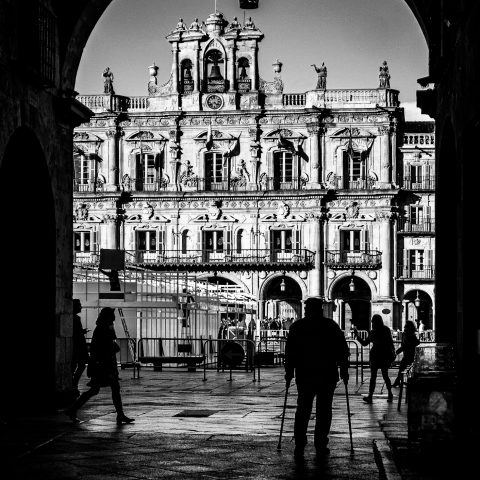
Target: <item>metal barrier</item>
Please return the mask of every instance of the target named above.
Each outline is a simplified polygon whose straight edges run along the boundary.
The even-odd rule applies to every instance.
[[[140,364],[152,364],[155,371],[161,371],[164,366],[169,367],[174,365],[179,366],[187,366],[189,371],[196,371],[196,366],[206,362],[207,358],[204,349],[204,338],[199,338],[156,337],[158,338],[143,338],[138,340],[137,351],[137,362]]]
[[[275,337],[276,336],[271,336],[266,338],[262,338],[257,341],[257,361],[261,361],[261,362],[270,366],[280,365],[284,365],[285,353],[286,338],[281,336]]]
[[[353,340],[346,340],[347,343],[349,348],[350,354],[351,357],[352,344],[355,350],[355,361],[356,379],[356,383],[358,383],[358,379],[359,361],[359,346],[357,342]],[[349,363],[350,367],[352,366],[352,362],[349,358]],[[362,370],[362,382],[363,380],[363,368]]]
[[[239,344],[240,345],[244,344],[244,349],[245,353],[244,358],[241,363],[244,361],[244,365],[243,369],[248,372],[253,370],[253,381],[256,382],[255,364],[257,364],[258,370],[258,381],[260,381],[260,365],[255,361],[256,353],[255,342],[250,339],[237,339],[233,340],[221,339],[213,339],[211,338],[203,341],[203,351],[207,351],[216,358],[216,364],[217,372],[225,370],[226,362],[223,362],[220,355],[223,347],[229,343]],[[208,361],[204,361],[204,376],[203,381],[207,380],[206,374]],[[232,368],[231,364],[229,369],[230,375],[230,381],[232,381]]]

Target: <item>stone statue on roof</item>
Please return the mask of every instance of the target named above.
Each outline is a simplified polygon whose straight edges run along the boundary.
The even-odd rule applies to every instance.
[[[387,61],[383,61],[382,65],[379,68],[379,88],[390,88],[390,79],[389,68],[387,64]]]
[[[114,94],[113,83],[114,76],[112,71],[111,71],[109,67],[107,67],[104,71],[102,75],[104,79],[104,93],[107,94]]]
[[[242,27],[241,26],[237,19],[236,15],[233,20],[231,22],[228,28],[230,30],[234,29],[238,29]]]
[[[198,31],[200,29],[200,25],[198,21],[198,18],[195,18],[193,22],[192,22],[190,26],[190,30],[194,31]]]
[[[176,31],[182,31],[187,30],[187,27],[185,23],[184,23],[182,18],[179,18],[179,22],[178,22],[176,27]]]
[[[314,64],[310,65],[314,67],[316,72],[317,72],[318,77],[317,78],[317,82],[316,89],[326,89],[327,68],[323,62],[321,67],[318,67]]]
[[[254,23],[251,17],[250,16],[247,21],[245,21],[244,29],[254,29],[256,28]]]

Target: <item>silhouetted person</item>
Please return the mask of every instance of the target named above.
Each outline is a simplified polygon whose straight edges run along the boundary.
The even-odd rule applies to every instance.
[[[414,321],[408,320],[405,324],[401,341],[401,345],[396,351],[397,355],[403,352],[403,355],[399,365],[399,369],[397,377],[393,383],[393,387],[399,387],[402,377],[403,372],[404,372],[408,365],[412,364],[414,360],[416,346],[420,344],[420,341],[416,334],[416,327]]]
[[[74,404],[64,411],[74,423],[79,421],[76,415],[78,410],[92,397],[98,394],[102,387],[110,386],[112,393],[112,398],[117,414],[117,424],[130,423],[135,420],[124,415],[120,391],[119,377],[116,358],[116,354],[119,350],[113,325],[115,318],[114,309],[109,307],[104,307],[100,312],[96,322],[96,327],[93,333],[90,349],[90,358],[87,373],[91,380],[89,382],[90,389],[79,396]]]
[[[84,329],[79,315],[82,310],[82,305],[80,299],[73,299],[73,338],[72,361],[72,386],[75,391],[77,396],[79,396],[78,385],[81,377],[86,367],[86,365],[89,361],[88,349],[85,336],[88,330]]]
[[[359,337],[356,327],[354,330],[355,337],[363,346],[367,346],[369,343],[373,343],[370,352],[370,366],[371,374],[369,388],[369,394],[362,399],[367,403],[372,403],[373,394],[375,390],[377,373],[380,368],[388,393],[387,401],[392,402],[393,398],[391,382],[388,374],[388,370],[396,355],[390,328],[384,325],[381,315],[373,315],[372,320],[372,328],[364,340]]]
[[[285,350],[285,379],[288,386],[295,375],[298,394],[294,427],[295,449],[294,453],[295,457],[301,459],[307,442],[307,430],[314,398],[316,397],[316,420],[314,438],[314,445],[318,455],[328,454],[328,435],[331,428],[333,395],[339,378],[338,367],[340,367],[340,374],[344,382],[348,382],[348,366],[349,348],[343,333],[336,322],[322,316],[322,299],[311,297],[305,301],[305,317],[293,323],[290,327]]]

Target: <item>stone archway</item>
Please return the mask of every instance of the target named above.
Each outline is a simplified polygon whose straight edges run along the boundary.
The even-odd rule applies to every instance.
[[[331,297],[336,306],[334,313],[334,320],[336,320],[342,330],[348,331],[354,326],[359,330],[370,330],[372,292],[369,285],[364,279],[357,275],[354,281],[352,276],[341,276],[331,289]]]
[[[20,226],[16,227],[14,222],[4,229],[0,238],[0,249],[3,253],[2,266],[6,291],[4,310],[12,312],[2,324],[4,341],[16,346],[12,364],[4,369],[3,378],[4,385],[16,388],[15,395],[1,395],[2,410],[10,412],[27,406],[30,411],[54,406],[56,389],[56,309],[54,292],[56,287],[56,232],[55,207],[50,178],[44,153],[34,133],[29,128],[21,127],[14,132],[7,145],[0,169],[0,188],[5,199],[17,199],[11,206]],[[19,195],[19,190],[26,193]],[[26,229],[22,224],[29,225]]]

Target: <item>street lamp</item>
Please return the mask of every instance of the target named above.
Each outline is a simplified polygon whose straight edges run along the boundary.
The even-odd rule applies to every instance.
[[[417,309],[419,308],[420,304],[419,292],[417,289],[417,295],[415,301],[414,299],[414,304]]]
[[[353,280],[353,276],[349,284],[349,290],[351,293],[355,292],[355,285]]]
[[[285,292],[286,288],[285,279],[283,276],[280,284],[280,290],[281,292]],[[285,277],[285,272],[283,274]]]

